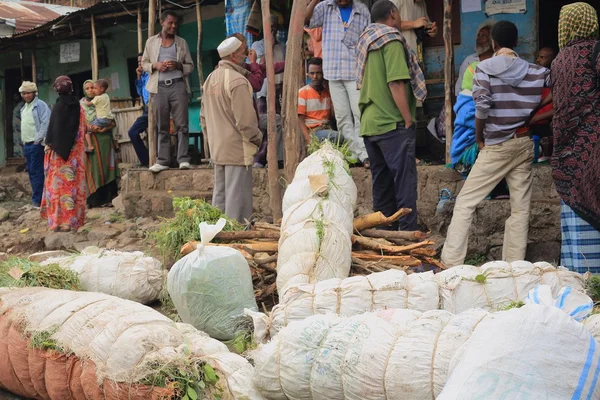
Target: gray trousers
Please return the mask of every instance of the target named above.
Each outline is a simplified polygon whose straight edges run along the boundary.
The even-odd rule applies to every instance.
[[[250,219],[253,211],[253,186],[252,167],[224,165],[220,165],[214,164],[214,184],[212,205],[222,211],[230,218],[243,223]]]
[[[191,158],[188,153],[189,143],[188,116],[188,106],[189,98],[184,80],[168,86],[159,82],[158,92],[153,97],[153,109],[157,125],[159,130],[158,135],[158,152],[157,163],[168,167],[171,161],[170,144],[170,118],[172,114],[178,140],[177,157],[178,163],[187,162],[189,163]]]

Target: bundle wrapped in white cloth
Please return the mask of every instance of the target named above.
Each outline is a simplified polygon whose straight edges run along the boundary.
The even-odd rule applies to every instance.
[[[286,189],[283,200],[283,215],[277,265],[277,287],[280,297],[290,285],[309,283],[313,283],[332,278],[344,278],[348,276],[351,264],[351,241],[353,214],[357,196],[357,190],[341,153],[325,142],[319,150],[309,156],[298,165],[293,181]]]

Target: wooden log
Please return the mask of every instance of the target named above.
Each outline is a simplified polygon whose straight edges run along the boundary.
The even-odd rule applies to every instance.
[[[31,66],[32,72],[32,81],[35,83],[37,83],[37,70],[36,55],[35,48],[33,48],[32,51],[31,55],[31,59],[32,67]]]
[[[148,128],[147,126],[148,139],[147,137],[149,152],[149,166],[155,165],[156,159],[156,154],[157,150],[156,145],[156,123],[153,108],[153,101],[151,94],[147,105],[148,111]],[[148,17],[148,37],[154,36],[155,30],[156,8],[156,0],[149,0]]]
[[[226,244],[220,243],[209,243],[208,246],[214,246],[229,247],[234,248],[238,250],[243,250],[253,255],[260,252],[277,252],[278,248],[278,242],[262,242],[260,243],[230,243]],[[180,255],[184,256],[190,253],[196,249],[199,243],[198,241],[190,241],[182,246],[180,250]]]
[[[447,267],[442,263],[438,260],[433,258],[427,257],[423,257],[423,260],[428,263],[437,267],[443,270],[447,269]]]
[[[229,240],[233,241],[253,239],[273,239],[278,240],[280,236],[279,232],[277,232],[266,230],[252,230],[248,231],[221,232],[219,232],[215,237],[215,239],[224,240]]]
[[[262,15],[266,73],[267,85],[267,131],[268,141],[267,154],[268,184],[271,210],[274,221],[282,217],[281,187],[279,183],[279,171],[277,154],[278,138],[279,134],[276,125],[276,94],[273,50],[274,44],[274,39],[272,35],[271,28],[270,0],[261,0]]]
[[[361,216],[355,219],[353,223],[354,229],[357,233],[363,230],[380,226],[389,225],[404,216],[409,214],[413,211],[407,207],[400,209],[390,217],[386,217],[383,213],[379,211]]]
[[[414,257],[410,256],[387,255],[367,254],[352,251],[352,257],[355,257],[364,261],[380,261],[391,264],[395,265],[404,266],[419,266],[422,264],[420,260]]]
[[[359,258],[355,257],[352,257],[352,267],[354,267],[364,271],[370,274],[372,273],[379,272],[383,272],[385,269],[376,265],[376,263],[372,263],[364,261]]]
[[[137,33],[138,49],[138,53],[144,52],[143,51],[143,41],[142,20],[142,13],[141,6],[138,6],[137,13]]]
[[[437,252],[437,250],[432,248],[418,248],[410,251],[409,254],[415,256],[421,256],[432,257],[436,256]]]
[[[260,268],[275,274],[277,273],[276,265],[272,265],[275,263],[271,262],[269,263],[257,264],[257,268]]]
[[[368,237],[377,238],[383,238],[388,240],[393,239],[399,239],[413,241],[419,241],[427,239],[429,237],[429,233],[417,231],[393,231],[370,229],[360,230],[360,235]]]
[[[95,18],[92,14],[90,25],[91,23],[92,45],[91,53],[92,71],[92,80],[98,80],[98,56],[97,41],[95,23]]]
[[[303,75],[302,59],[304,30],[304,21],[306,13],[306,1],[294,1],[292,7],[288,35],[285,70],[283,88],[282,120],[284,133],[285,167],[285,175],[288,182],[292,181],[296,168],[300,161],[301,147],[302,140],[298,125],[297,107],[298,97],[298,91],[300,88],[300,79]]]
[[[256,230],[268,230],[273,231],[280,232],[280,227],[276,225],[264,222],[255,222],[252,227]]]
[[[381,244],[374,240],[364,237],[357,235],[352,235],[352,242],[373,250],[394,254],[408,252],[412,250],[435,244],[433,241],[425,241],[405,246],[390,246]]]
[[[444,76],[445,84],[445,117],[446,151],[446,163],[451,163],[450,151],[453,133],[453,124],[454,74],[454,47],[452,35],[452,6],[453,0],[444,0],[444,10],[443,31],[443,35],[445,47]]]
[[[278,257],[277,254],[275,254],[270,256],[262,258],[255,258],[254,260],[257,265],[262,265],[274,262],[276,262]]]

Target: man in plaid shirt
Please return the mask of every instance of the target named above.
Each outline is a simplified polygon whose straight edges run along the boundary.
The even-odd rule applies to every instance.
[[[336,114],[338,130],[349,144],[349,148],[355,157],[367,167],[370,165],[364,143],[359,137],[360,129],[360,112],[358,107],[359,93],[356,85],[357,73],[357,63],[355,50],[359,37],[370,22],[370,14],[368,8],[358,0],[311,0],[307,8],[306,22],[310,28],[322,27],[323,67],[324,78],[328,80],[330,92]]]

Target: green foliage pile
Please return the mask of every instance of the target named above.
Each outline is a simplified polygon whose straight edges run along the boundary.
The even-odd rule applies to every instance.
[[[7,260],[0,263],[0,287],[45,287],[55,289],[60,289],[80,291],[84,290],[82,287],[77,274],[69,270],[63,269],[56,264],[42,266],[38,263],[30,261],[26,259],[17,257],[9,257]]]
[[[595,303],[596,303],[600,302],[600,275],[591,275],[588,280],[587,283],[587,290],[589,295]]]
[[[175,217],[167,219],[165,218],[163,223],[158,230],[149,235],[156,242],[157,248],[163,258],[163,263],[175,262],[180,256],[180,248],[189,241],[201,239],[198,226],[202,222],[206,222],[210,224],[215,224],[220,218],[224,218],[228,221],[223,230],[224,231],[239,231],[244,229],[244,226],[237,222],[228,218],[218,209],[201,199],[192,199],[187,197],[173,199],[173,204],[175,211]]]

